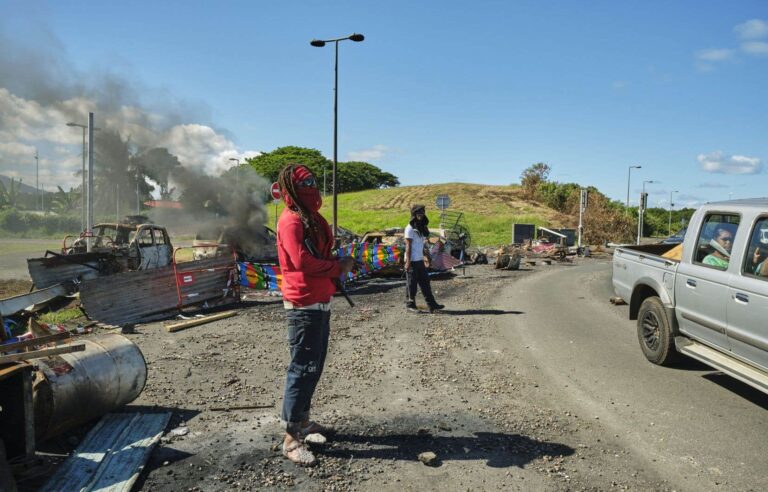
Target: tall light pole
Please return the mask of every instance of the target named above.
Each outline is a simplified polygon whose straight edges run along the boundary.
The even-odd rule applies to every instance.
[[[239,185],[239,177],[240,159],[238,158],[230,158],[227,160],[231,161],[235,161],[237,162],[236,175],[236,185]]]
[[[627,191],[626,206],[628,209],[629,205],[630,190],[631,170],[634,169],[639,169],[643,167],[638,165],[636,166],[629,166],[628,169],[628,174]]]
[[[333,234],[336,239],[338,230],[337,217],[337,193],[338,189],[337,176],[337,141],[338,107],[338,45],[340,41],[349,40],[356,42],[361,42],[366,38],[361,34],[355,33],[350,36],[326,40],[320,40],[314,39],[309,43],[315,47],[323,47],[328,43],[333,42],[335,45],[335,68],[334,72],[335,76],[334,89],[334,120],[333,143],[332,191],[333,199]]]
[[[669,215],[669,235],[671,238],[672,234],[671,224],[672,220],[672,211],[674,206],[673,199],[673,194],[675,193],[679,193],[678,189],[673,191],[670,191],[670,199],[669,206],[670,204]]]
[[[35,148],[36,152],[34,157],[36,161],[36,188],[35,205],[35,209],[39,211],[40,200],[39,177],[39,157],[38,150]]]
[[[66,126],[74,127],[78,127],[82,129],[82,179],[81,198],[82,206],[81,227],[81,231],[85,231],[87,223],[86,222],[87,209],[86,196],[86,138],[87,126],[72,122],[68,122]]]
[[[638,230],[637,243],[639,246],[642,235],[644,228],[644,220],[645,206],[644,202],[645,194],[645,185],[658,183],[658,181],[651,180],[643,181],[641,198],[640,203],[638,209],[639,218],[638,223]]]

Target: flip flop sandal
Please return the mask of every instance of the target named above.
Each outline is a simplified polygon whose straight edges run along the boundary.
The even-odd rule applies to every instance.
[[[290,446],[286,447],[283,443],[282,455],[297,465],[306,466],[314,466],[317,460],[313,453],[305,446],[299,442],[293,442]]]

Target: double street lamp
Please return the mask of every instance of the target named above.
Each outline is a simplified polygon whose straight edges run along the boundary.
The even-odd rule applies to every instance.
[[[673,191],[670,191],[669,212],[669,235],[671,238],[672,234],[672,230],[671,226],[672,220],[672,211],[674,206],[673,199],[673,194],[675,193],[679,193],[678,189]]]
[[[637,243],[639,246],[641,239],[644,228],[644,218],[645,208],[647,204],[645,189],[645,184],[655,184],[660,182],[653,180],[647,180],[643,181],[641,199],[638,208],[638,226]]]
[[[333,199],[333,234],[335,239],[338,235],[337,212],[337,194],[338,190],[337,175],[337,140],[338,106],[338,45],[340,41],[349,40],[356,42],[361,42],[366,38],[361,34],[355,33],[349,36],[339,38],[324,40],[313,39],[310,44],[315,47],[323,47],[328,43],[334,43],[335,47],[335,67],[334,71],[335,75],[334,90],[334,120],[333,145],[332,189]]]

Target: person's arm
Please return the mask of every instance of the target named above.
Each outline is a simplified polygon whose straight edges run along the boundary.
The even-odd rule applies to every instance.
[[[281,224],[281,229],[279,232],[281,245],[288,255],[291,261],[297,269],[310,276],[335,278],[340,276],[346,268],[343,268],[338,260],[317,258],[309,252],[304,244],[304,229],[300,222]]]
[[[414,241],[410,238],[406,238],[405,240],[406,244],[405,253],[405,269],[406,271],[410,269],[410,261],[411,255],[412,241]]]

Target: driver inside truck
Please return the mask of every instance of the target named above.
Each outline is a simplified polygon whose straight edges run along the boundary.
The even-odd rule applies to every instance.
[[[728,268],[733,240],[733,233],[725,227],[717,227],[714,236],[709,245],[713,251],[705,257],[702,262],[707,265],[713,266],[719,269],[724,270]]]

